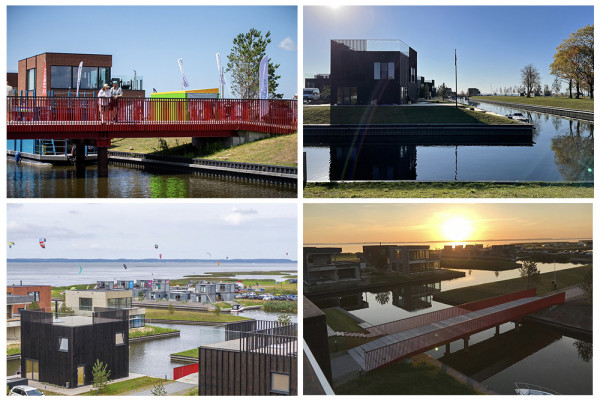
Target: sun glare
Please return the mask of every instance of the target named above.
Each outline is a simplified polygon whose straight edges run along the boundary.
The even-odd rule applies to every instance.
[[[452,217],[443,223],[442,228],[442,232],[446,239],[455,242],[461,242],[467,240],[473,231],[472,222],[467,219],[463,217],[455,216],[457,217]]]

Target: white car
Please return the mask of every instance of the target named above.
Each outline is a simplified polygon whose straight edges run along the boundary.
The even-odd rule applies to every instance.
[[[44,396],[44,394],[38,389],[34,387],[23,385],[19,385],[12,388],[9,394],[11,396]]]
[[[316,100],[320,99],[320,90],[317,88],[304,88],[303,91],[303,100],[305,101],[309,101]]]

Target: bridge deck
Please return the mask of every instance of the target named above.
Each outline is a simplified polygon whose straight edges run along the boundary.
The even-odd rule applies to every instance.
[[[380,338],[349,350],[350,356],[360,365],[363,370],[368,371],[408,356],[421,353],[434,347],[478,332],[509,321],[524,317],[523,316],[554,304],[564,303],[564,293],[556,295],[543,298],[533,297],[522,298],[514,300],[458,315],[419,326],[386,335]]]

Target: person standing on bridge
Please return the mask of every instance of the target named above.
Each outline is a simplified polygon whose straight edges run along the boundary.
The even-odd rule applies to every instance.
[[[122,97],[122,89],[119,85],[118,81],[113,81],[113,86],[110,91],[111,101],[110,100],[111,119],[112,121],[117,122],[118,107],[119,98]]]
[[[101,120],[101,123],[104,123],[105,117],[107,113],[109,105],[111,95],[110,86],[105,83],[98,93],[98,98],[99,112]]]

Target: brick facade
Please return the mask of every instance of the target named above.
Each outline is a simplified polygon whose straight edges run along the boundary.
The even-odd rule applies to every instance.
[[[51,286],[39,285],[16,285],[14,286],[7,286],[7,294],[20,295],[27,295],[32,292],[39,292],[39,299],[38,303],[41,311],[48,312],[52,312],[51,301]],[[19,308],[25,308],[24,304],[13,304],[13,314],[18,313]]]

